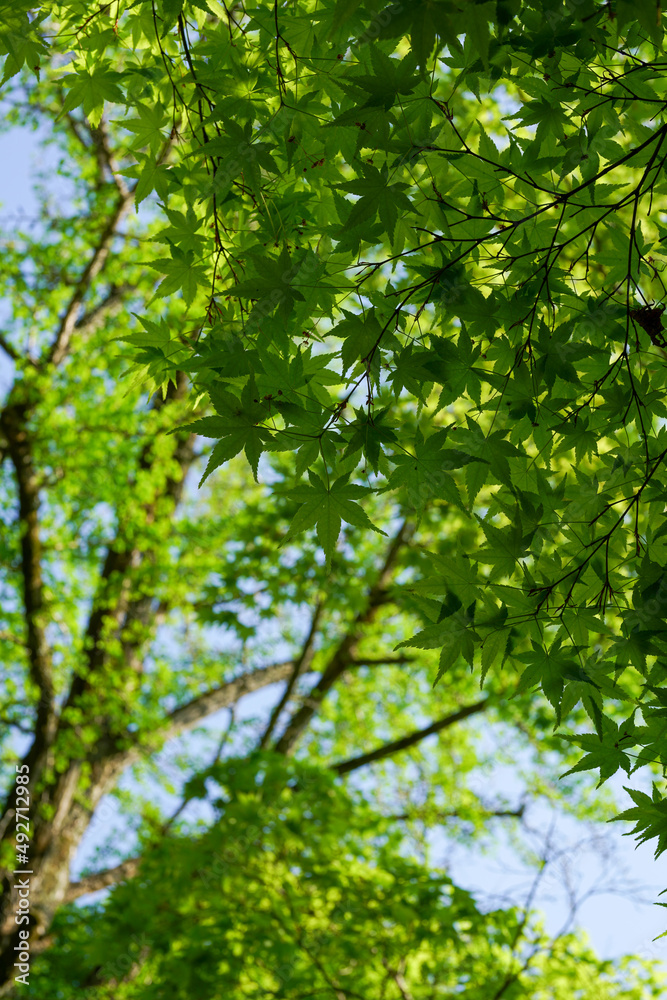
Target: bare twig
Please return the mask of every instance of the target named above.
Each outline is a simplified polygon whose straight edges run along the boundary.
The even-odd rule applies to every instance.
[[[520,819],[525,815],[526,807],[524,802],[516,809],[492,809],[482,808],[484,815],[490,818],[516,818]],[[458,811],[454,810],[452,811],[439,811],[435,812],[423,811],[425,819],[441,822],[451,819],[464,819]],[[418,820],[422,818],[419,807],[413,811],[399,814],[390,814],[386,818],[399,822],[404,822],[414,820]]]

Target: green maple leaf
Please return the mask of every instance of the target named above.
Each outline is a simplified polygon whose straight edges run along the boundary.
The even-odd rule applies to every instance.
[[[532,101],[525,105],[520,112],[509,117],[519,120],[522,126],[538,125],[535,137],[535,143],[538,148],[542,141],[549,135],[561,137],[569,123],[569,119],[560,102],[552,101],[546,96],[538,100]]]
[[[373,310],[368,311],[365,316],[359,315],[343,309],[345,318],[332,331],[333,335],[344,338],[341,352],[344,373],[357,360],[366,358],[379,342],[382,334],[382,328]]]
[[[264,374],[258,377],[258,387],[262,395],[275,394],[280,390],[281,399],[279,404],[288,403],[298,405],[302,404],[303,390],[307,383],[307,377],[304,369],[303,354],[299,351],[296,356],[290,359],[286,359],[276,354],[268,354],[262,360]]]
[[[458,33],[452,16],[456,10],[448,3],[429,0],[414,0],[409,5],[400,0],[385,9],[387,19],[379,34],[379,38],[392,38],[409,33],[412,51],[416,60],[422,68],[426,67],[428,58],[433,49],[437,35],[442,39],[454,38]],[[480,17],[476,12],[475,17]]]
[[[259,458],[273,438],[271,431],[260,423],[268,416],[269,406],[264,401],[260,402],[254,380],[250,379],[243,391],[240,400],[231,393],[216,386],[209,391],[217,416],[205,417],[193,422],[187,428],[207,437],[221,438],[214,447],[199,485],[203,483],[214,470],[244,450],[256,481]]]
[[[525,534],[520,523],[515,523],[498,529],[478,516],[479,521],[489,546],[479,550],[476,557],[482,562],[492,564],[494,568],[491,574],[491,580],[501,576],[511,576],[517,568],[520,559],[528,555],[530,543],[535,531]]]
[[[157,162],[152,155],[138,155],[138,164],[119,172],[126,176],[137,180],[134,190],[135,198],[135,204],[137,208],[146,197],[156,190],[161,197],[165,196],[167,189],[167,180],[165,166]]]
[[[468,429],[457,428],[453,435],[456,445],[468,454],[477,456],[481,459],[489,463],[490,471],[501,482],[511,487],[512,482],[508,457],[521,457],[522,454],[517,447],[505,439],[505,432],[497,431],[486,435],[470,416],[466,415]]]
[[[134,133],[137,137],[132,144],[132,149],[141,149],[148,146],[155,155],[165,141],[165,131],[170,124],[162,106],[158,105],[151,107],[138,102],[134,107],[138,114],[138,117],[126,120],[118,119],[115,123]]]
[[[394,359],[395,369],[388,375],[397,398],[402,389],[406,389],[419,399],[425,402],[423,385],[432,385],[435,380],[432,370],[428,367],[433,360],[437,360],[436,352],[415,348],[412,344],[408,344]]]
[[[364,74],[350,77],[348,81],[341,84],[346,91],[360,90],[368,95],[368,106],[382,105],[387,111],[395,103],[399,94],[407,95],[412,93],[419,82],[419,78],[414,73],[416,61],[412,53],[401,61],[389,57],[378,46],[371,46],[370,54],[374,75]]]
[[[40,14],[33,8],[31,12],[31,20],[28,21],[27,13],[28,7],[8,0],[3,4],[2,19],[2,28],[0,32],[0,56],[4,58],[3,74],[0,83],[4,83],[19,71],[24,64],[32,68],[38,76],[41,58],[49,52],[36,29],[41,21],[48,15],[44,10]]]
[[[292,311],[295,301],[304,301],[303,295],[294,287],[293,283],[298,274],[301,261],[294,261],[285,247],[279,258],[273,258],[267,255],[255,254],[248,255],[254,274],[246,280],[238,283],[227,291],[228,296],[257,301],[257,309],[260,314],[267,314],[277,308],[279,315],[287,318]]]
[[[465,556],[458,556],[450,553],[446,558],[441,557],[436,554],[429,553],[429,563],[439,575],[425,578],[411,585],[410,592],[436,595],[440,596],[447,592],[453,591],[458,597],[463,605],[468,606],[478,599],[481,595],[477,566]]]
[[[367,412],[361,409],[356,409],[356,420],[348,425],[348,430],[354,431],[344,454],[352,454],[362,449],[367,460],[375,471],[378,471],[381,456],[386,445],[393,444],[397,441],[397,435],[387,415],[389,409],[384,409],[369,416]]]
[[[69,74],[63,79],[69,87],[67,95],[64,102],[61,114],[65,114],[82,105],[83,109],[91,124],[95,127],[100,123],[105,101],[115,103],[125,104],[125,98],[122,90],[119,85],[122,81],[122,74],[111,69],[109,63],[100,63],[92,70],[81,70],[75,74]]]
[[[273,175],[281,172],[271,154],[275,146],[265,142],[253,141],[252,130],[249,124],[245,130],[235,123],[226,119],[224,123],[227,134],[219,136],[204,143],[189,155],[211,157],[215,160],[215,175],[212,181],[212,188],[217,191],[227,190],[238,176],[242,175],[252,189],[257,193],[261,187],[261,167]]]
[[[475,644],[480,642],[480,637],[473,627],[474,604],[464,610],[457,598],[452,603],[451,598],[442,605],[443,620],[428,626],[410,639],[398,644],[395,648],[441,649],[439,667],[434,683],[434,687],[444,674],[461,656],[472,668]]]
[[[366,222],[373,221],[378,214],[380,221],[392,241],[400,210],[414,212],[415,208],[404,193],[407,185],[402,183],[388,184],[388,168],[385,163],[380,170],[369,164],[363,162],[360,166],[363,176],[352,181],[344,182],[337,185],[341,189],[353,194],[360,196],[346,219],[345,228],[358,226]]]
[[[165,297],[177,291],[182,290],[184,300],[188,305],[192,303],[200,286],[208,284],[208,275],[206,270],[203,266],[195,264],[195,258],[192,251],[183,251],[174,245],[172,249],[172,257],[147,262],[149,266],[166,275],[158,287],[153,298]]]
[[[362,0],[337,0],[333,13],[332,20],[332,29],[329,34],[329,38],[334,34],[336,29],[346,24],[349,18],[353,16],[360,4]]]
[[[396,454],[390,459],[396,467],[389,479],[389,488],[405,487],[409,503],[419,509],[434,498],[444,500],[466,511],[456,483],[447,470],[460,468],[469,462],[483,460],[454,449],[445,449],[439,446],[444,439],[441,431],[425,439],[418,428],[415,438],[415,456]]]
[[[613,821],[635,821],[635,827],[623,835],[629,836],[636,834],[640,844],[653,839],[657,839],[657,845],[655,849],[655,858],[659,857],[667,848],[667,800],[661,794],[654,783],[651,796],[639,790],[624,787],[636,805],[613,817]]]
[[[369,488],[349,483],[349,474],[338,478],[330,488],[318,475],[309,470],[310,486],[302,485],[285,493],[288,498],[300,501],[301,505],[297,511],[283,540],[283,544],[307,529],[316,526],[317,534],[329,565],[340,532],[342,521],[358,527],[371,529],[381,534],[386,534],[372,523],[363,509],[356,501],[372,492]]]
[[[560,723],[560,708],[566,680],[593,683],[581,669],[575,658],[579,648],[571,646],[563,648],[559,637],[548,647],[532,639],[532,650],[516,656],[517,660],[524,663],[526,667],[519,680],[517,694],[539,684],[547,698],[556,710],[557,722]]]
[[[602,718],[602,738],[594,734],[585,734],[560,737],[573,743],[586,752],[583,758],[562,776],[590,769],[600,768],[600,777],[597,788],[620,768],[629,774],[632,766],[631,759],[622,749],[624,738],[631,737],[635,727],[632,715],[625,723],[617,725],[606,716]],[[626,745],[632,745],[632,740],[628,739]]]

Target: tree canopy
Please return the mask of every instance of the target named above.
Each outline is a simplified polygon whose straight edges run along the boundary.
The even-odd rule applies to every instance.
[[[73,889],[68,871],[97,805],[130,767],[139,775],[165,742],[264,685],[283,684],[258,733],[234,724],[211,769],[191,759],[183,769],[227,789],[202,840],[149,805],[129,808],[146,851],[143,881],[119,888],[86,930],[71,908],[58,918],[65,943],[43,967],[65,996],[78,955],[90,966],[75,987],[99,997],[100,942],[113,938],[120,952],[145,923],[152,945],[121,977],[128,996],[162,996],[177,954],[188,955],[195,991],[216,971],[198,964],[203,926],[214,925],[239,996],[281,991],[280,956],[294,950],[286,996],[319,989],[350,996],[327,963],[342,966],[349,919],[377,951],[349,976],[366,990],[420,996],[422,969],[460,991],[461,920],[477,927],[469,953],[497,979],[481,981],[479,997],[537,995],[532,975],[544,975],[544,996],[570,995],[576,964],[515,911],[486,915],[464,891],[405,858],[395,840],[377,832],[388,815],[381,782],[371,782],[372,812],[339,788],[342,775],[394,758],[387,778],[409,841],[422,773],[421,819],[465,819],[480,831],[491,814],[518,810],[474,796],[463,779],[481,763],[470,718],[507,732],[530,754],[530,790],[568,774],[550,797],[582,814],[580,772],[655,774],[652,796],[635,783],[623,819],[660,854],[666,846],[666,629],[664,241],[667,108],[662,13],[656,3],[522,2],[302,0],[258,5],[172,0],[38,6],[14,0],[2,6],[3,92],[8,124],[48,126],[60,177],[34,225],[4,235],[0,289],[10,313],[0,341],[13,380],[1,407],[5,777],[2,860],[10,874],[16,858],[14,765],[21,745],[30,774],[35,940],[44,943],[58,909],[83,891],[136,875],[139,855]],[[246,838],[248,881],[231,865],[211,890],[187,885],[199,852],[215,852],[229,824],[265,810],[265,838]],[[289,825],[304,779],[302,755],[320,770],[306,784],[332,831]],[[1,967],[8,982],[15,948],[15,888],[4,882]],[[257,941],[255,890],[271,920],[285,932]],[[248,884],[248,916],[226,925],[224,900],[237,897]],[[389,883],[400,887],[381,928],[370,919]],[[183,911],[173,910],[160,880],[173,864]],[[173,924],[198,907],[207,913],[183,936]],[[185,804],[214,795],[197,783],[185,787]],[[251,790],[228,784],[231,758]],[[345,846],[347,866],[332,858],[334,839]],[[436,943],[426,925],[451,929]],[[337,901],[352,891],[350,919]],[[290,898],[291,871],[302,888]]]
[[[111,985],[114,997],[261,997],[274,994],[292,998],[318,993],[327,997],[387,996],[392,998],[450,996],[463,992],[473,1000],[505,996],[539,998],[578,996],[595,998],[660,996],[660,986],[637,961],[624,970],[597,958],[574,932],[551,939],[529,914],[518,910],[481,911],[471,896],[443,875],[404,857],[396,830],[353,800],[318,769],[270,754],[253,760],[231,758],[202,775],[220,789],[216,821],[204,836],[166,839],[143,861],[140,878],[118,887],[104,913],[90,914],[88,927],[74,913],[62,920],[65,948],[54,953],[51,963],[36,968],[35,995],[40,996],[62,980],[71,985],[65,996],[107,997]]]

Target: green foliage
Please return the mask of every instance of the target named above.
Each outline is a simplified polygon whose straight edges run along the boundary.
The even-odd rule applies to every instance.
[[[635,803],[634,807],[626,810],[615,818],[621,820],[636,820],[636,825],[630,833],[638,835],[639,843],[654,839],[658,840],[655,849],[656,858],[667,849],[667,816],[664,797],[655,785],[651,796],[639,791],[630,788],[626,789]]]
[[[661,198],[665,152],[663,28],[652,12],[597,4],[379,5],[304,1],[288,9],[258,7],[235,14],[205,5],[159,5],[150,19],[143,4],[120,8],[111,28],[104,10],[81,23],[79,5],[60,4],[50,16],[58,37],[77,39],[64,109],[82,107],[95,124],[106,104],[120,104],[134,123],[127,155],[138,163],[137,202],[149,196],[152,176],[170,226],[161,237],[171,255],[149,263],[165,275],[155,294],[179,298],[196,336],[179,340],[191,357],[161,341],[159,360],[137,353],[137,369],[156,386],[183,368],[216,412],[191,426],[215,439],[205,477],[243,450],[257,479],[272,451],[295,453],[280,489],[299,504],[283,542],[315,527],[329,566],[345,524],[372,527],[359,501],[381,492],[419,518],[430,505],[472,518],[459,547],[476,583],[460,595],[450,567],[408,588],[448,609],[412,642],[417,648],[442,648],[439,678],[461,657],[487,675],[501,661],[518,672],[518,692],[541,686],[560,724],[580,702],[602,745],[584,759],[607,779],[629,757],[604,750],[618,701],[651,714],[645,694],[665,682],[662,593],[665,432]],[[658,715],[634,736],[662,762]]]
[[[501,0],[489,3],[310,0],[230,8],[213,0],[155,0],[91,7],[78,0],[39,7],[16,0],[3,6],[0,49],[10,122],[56,121],[62,175],[73,184],[72,210],[56,216],[45,204],[42,232],[8,237],[1,293],[13,303],[12,325],[0,341],[16,372],[2,415],[2,448],[15,470],[5,478],[6,694],[10,726],[25,726],[15,706],[28,710],[45,843],[50,843],[67,776],[81,810],[102,794],[101,764],[155,753],[155,734],[174,734],[174,713],[213,704],[220,682],[235,684],[239,662],[250,677],[276,642],[260,630],[270,620],[290,648],[297,646],[294,617],[308,607],[319,645],[301,645],[283,707],[259,741],[287,754],[319,711],[304,751],[329,768],[416,727],[437,708],[448,718],[470,705],[480,676],[497,723],[523,725],[530,748],[555,750],[549,764],[572,775],[598,768],[601,780],[646,766],[663,780],[667,764],[666,497],[665,178],[667,119],[663,24],[656,4]],[[349,943],[342,915],[326,901],[327,878],[339,896],[357,889],[355,918],[392,964],[402,921],[368,927],[383,878],[394,879],[399,849],[373,842],[385,867],[371,872],[362,844],[376,821],[349,835],[359,886],[336,864],[312,874],[318,927],[332,921],[330,952]],[[303,861],[304,845],[287,825],[250,858],[253,907],[233,948],[235,989],[248,996],[247,948],[260,966],[281,961],[282,938],[258,939],[257,914],[273,906],[280,927],[288,918],[275,885]],[[430,963],[459,990],[456,940],[446,961],[418,924],[420,897],[405,889],[418,963]],[[635,833],[665,850],[660,789],[651,798],[633,789]],[[436,777],[458,796],[441,744],[431,758],[412,749],[399,775],[413,794],[412,755],[427,769],[430,805],[437,801]],[[158,906],[152,962],[158,996],[176,961]],[[511,961],[490,930],[469,944],[480,969]],[[291,990],[331,989],[331,971],[296,963]],[[197,503],[180,484],[198,462],[194,434],[211,439]],[[451,927],[457,910],[429,888],[423,904],[435,922]],[[185,837],[168,842],[185,872],[198,845]],[[373,958],[364,969],[371,994],[390,971]],[[204,903],[231,938],[219,892]],[[197,976],[196,932],[178,938]],[[117,945],[138,927],[135,911],[118,925]],[[253,983],[262,994],[282,988],[271,972]],[[308,698],[298,671],[307,667],[320,676]],[[392,664],[380,683],[363,669],[378,661]],[[463,739],[463,770],[467,775],[480,761]],[[408,672],[403,653],[387,661],[386,643],[418,657]],[[318,832],[312,844],[333,853],[334,833]],[[222,652],[209,638],[216,626],[231,640]],[[444,885],[412,867],[408,882]],[[163,648],[158,642],[162,615],[172,616]],[[552,740],[553,724],[582,731]],[[324,698],[345,674],[334,708]],[[571,995],[577,986],[566,980],[551,991]],[[182,887],[186,910],[197,909],[190,889]],[[517,922],[508,910],[493,927]],[[414,996],[424,984],[412,969]]]
[[[317,536],[330,564],[336,542],[339,536],[342,521],[360,527],[368,527],[382,534],[387,534],[375,528],[361,506],[355,501],[370,492],[366,488],[348,483],[349,475],[344,476],[332,483],[330,487],[314,473],[310,472],[311,485],[298,487],[288,493],[289,498],[299,501],[301,505],[296,512],[284,541],[289,539],[315,524],[317,528]]]
[[[116,889],[104,910],[64,911],[58,922],[62,948],[36,963],[28,996],[104,998],[113,987],[115,997],[263,997],[270,993],[293,999],[314,992],[326,998],[350,995],[422,998],[454,995],[464,989],[471,1000],[486,1000],[501,991],[519,999],[574,995],[595,998],[658,996],[638,963],[623,973],[596,959],[585,943],[572,933],[552,941],[534,921],[527,925],[523,913],[511,909],[481,912],[471,895],[453,884],[447,876],[404,857],[396,832],[359,798],[343,791],[326,772],[270,754],[226,761],[201,774],[189,788],[192,795],[206,796],[205,782],[216,787],[216,823],[202,836],[171,839],[147,854],[138,880]]]

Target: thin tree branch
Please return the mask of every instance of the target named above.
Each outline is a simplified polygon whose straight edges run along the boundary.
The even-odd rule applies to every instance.
[[[107,260],[112,242],[123,219],[131,207],[136,187],[136,183],[130,190],[124,186],[124,193],[120,191],[112,211],[92,250],[92,254],[81,276],[75,285],[74,291],[66,308],[54,340],[46,356],[46,361],[55,365],[61,364],[68,351],[72,335],[76,326],[83,300],[94,280],[102,270]],[[175,128],[164,144],[156,161],[158,165],[165,162],[177,138],[177,132]]]
[[[400,655],[396,656],[374,657],[352,657],[350,660],[350,667],[394,665],[398,665],[415,662],[418,657],[407,655]]]
[[[0,725],[11,728],[16,728],[22,733],[31,737],[34,735],[32,727],[28,726],[24,723],[4,716],[0,716]]]
[[[130,193],[127,183],[118,171],[118,167],[110,143],[106,122],[102,118],[96,129],[91,128],[90,133],[98,159],[98,168],[103,179],[106,168],[118,190],[121,197],[126,198]]]
[[[314,644],[324,608],[324,604],[321,599],[316,605],[312,618],[310,628],[300,654],[294,663],[293,671],[288,681],[282,696],[272,712],[269,721],[260,741],[258,748],[262,749],[266,747],[282,712],[289,700],[296,683],[301,673],[307,670],[313,658],[315,651]]]
[[[25,649],[27,645],[24,639],[5,629],[4,631],[0,631],[0,641],[5,641],[21,647]],[[15,703],[19,705],[19,702]]]
[[[92,812],[104,794],[114,786],[123,772],[139,760],[146,751],[137,745],[118,751],[116,741],[107,742],[102,739],[90,753],[89,787],[86,793],[87,803],[76,802],[74,798],[82,767],[82,760],[75,760],[50,790],[49,800],[57,804],[57,816],[41,825],[36,823],[33,836],[34,849],[45,850],[54,828],[65,831],[73,843],[77,843],[88,826]],[[220,708],[229,707],[246,694],[259,689],[268,684],[284,680],[292,671],[294,664],[290,661],[263,668],[244,675],[198,697],[175,710],[167,717],[167,724],[157,735],[170,739],[195,726],[199,721]],[[45,843],[40,846],[41,838]]]
[[[86,334],[94,332],[98,329],[106,317],[114,313],[122,303],[125,296],[131,289],[131,285],[124,285],[118,286],[112,285],[107,295],[95,306],[79,318],[75,324],[75,329]]]
[[[441,719],[422,729],[414,731],[406,736],[383,745],[370,752],[333,765],[330,768],[340,774],[346,774],[363,766],[396,754],[420,742],[429,736],[439,732],[473,715],[485,711],[489,703],[489,698],[485,698],[453,713]]]
[[[119,195],[111,212],[98,238],[88,262],[75,286],[73,293],[66,308],[54,340],[47,354],[46,361],[55,365],[59,365],[67,354],[83,300],[93,281],[102,270],[106,262],[113,239],[124,217],[131,207],[133,194],[130,190],[124,195]]]
[[[363,626],[372,621],[378,608],[387,602],[389,588],[399,553],[410,537],[413,527],[408,522],[404,521],[392,541],[386,553],[377,581],[369,591],[365,607],[355,617],[348,631],[339,644],[318,682],[310,692],[307,699],[293,714],[280,738],[275,745],[276,752],[288,754],[293,751],[295,745],[317,711],[322,700],[341,675],[353,665],[358,643],[361,638]]]
[[[385,817],[391,820],[403,822],[425,818],[429,820],[435,820],[439,822],[449,819],[465,819],[456,810],[449,812],[434,812],[424,811],[422,816],[418,807],[414,811],[400,814],[392,814]],[[490,809],[484,808],[483,813],[490,818],[522,818],[526,810],[526,804],[523,803],[515,809]]]
[[[403,1000],[413,1000],[412,994],[410,992],[406,981],[404,977],[404,968],[392,969],[384,958],[382,963],[389,976],[395,983]]]
[[[210,769],[220,760],[222,753],[232,731],[235,721],[235,713],[233,704],[230,708],[230,716],[227,727],[223,732],[217,747],[214,757],[209,766]],[[184,810],[189,803],[194,797],[194,793],[185,796],[177,808],[162,826],[160,832],[162,836],[166,835],[169,830]]]
[[[191,728],[204,718],[222,708],[229,707],[245,695],[260,689],[270,684],[286,680],[292,674],[294,667],[293,660],[258,669],[241,676],[199,696],[186,704],[174,710],[167,718],[166,727],[160,731],[160,736],[170,739]]]
[[[229,708],[238,702],[240,698],[272,684],[284,681],[293,673],[294,661],[287,661],[257,669],[233,679],[196,697],[168,714],[164,726],[155,732],[161,742],[175,738],[184,732],[193,728],[204,719],[223,708]],[[117,782],[121,774],[145,755],[146,749],[135,745],[120,751],[101,749],[93,762],[90,783],[95,789],[96,801]]]
[[[244,674],[198,696],[168,714],[165,721],[165,725],[156,732],[161,741],[169,740],[194,727],[204,719],[223,708],[229,708],[241,698],[271,684],[283,682],[291,675],[294,665],[293,660],[271,665]],[[99,780],[104,791],[112,787],[123,772],[130,766],[140,760],[144,752],[137,745],[119,752],[104,755],[104,760],[94,763],[94,773],[105,773]]]
[[[172,738],[181,732],[192,727],[203,718],[224,707],[230,707],[244,695],[292,675],[295,664],[290,661],[265,667],[231,681],[221,687],[202,695],[172,712],[168,718],[167,738]],[[366,755],[367,761],[360,758],[336,765],[332,768],[339,773],[346,773],[367,762],[399,751],[431,734],[485,709],[490,699],[485,700],[466,707],[420,731]],[[65,902],[71,902],[83,895],[97,891],[124,880],[135,877],[141,862],[141,856],[128,859],[109,869],[89,875],[70,884],[66,893]],[[491,814],[499,816],[522,816],[523,806],[516,810],[498,810]],[[397,816],[393,819],[405,819],[409,816]]]
[[[65,895],[64,902],[69,903],[86,894],[98,891],[117,883],[135,877],[142,857],[134,857],[126,860],[112,868],[86,876],[79,880],[70,883]]]
[[[64,116],[64,121],[66,121],[72,133],[86,152],[90,150],[89,145],[81,131],[81,125],[74,117],[71,112],[67,112]],[[54,112],[52,108],[48,108],[35,102],[34,106],[44,114],[52,116]],[[61,88],[60,93],[60,105],[64,104],[66,94]],[[27,107],[31,107],[28,103]]]
[[[118,168],[110,144],[106,122],[102,118],[98,127],[94,129],[85,118],[79,122],[69,111],[64,117],[72,133],[85,151],[94,153],[97,165],[100,184],[107,180],[106,173],[110,175],[122,198],[130,191],[124,179],[118,172]],[[65,94],[61,91],[61,105],[65,98]],[[46,113],[54,113],[49,108]],[[88,134],[88,140],[83,130]]]
[[[5,352],[12,360],[17,361],[20,357],[19,353],[15,350],[13,346],[8,342],[3,334],[0,334],[0,346]]]
[[[70,883],[64,899],[65,904],[71,902],[85,894],[97,891],[101,889],[136,876],[140,864],[144,855],[128,859],[111,868],[86,876],[79,880]],[[160,834],[165,835],[191,799],[185,798],[163,826]],[[228,726],[224,731],[212,763],[215,764],[221,755],[225,743],[229,736],[234,720],[233,709]]]

